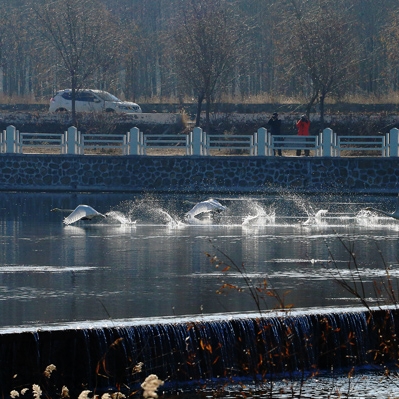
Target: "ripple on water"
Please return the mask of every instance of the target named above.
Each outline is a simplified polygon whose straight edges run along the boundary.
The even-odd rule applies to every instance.
[[[70,266],[60,267],[40,265],[41,266],[25,265],[12,265],[8,266],[0,266],[0,273],[17,273],[21,272],[48,273],[63,273],[85,271],[95,269],[95,267],[87,266]]]

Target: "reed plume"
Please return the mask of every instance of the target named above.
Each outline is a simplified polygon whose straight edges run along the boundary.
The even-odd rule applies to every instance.
[[[41,395],[42,395],[42,391],[39,385],[35,384],[33,384],[32,387],[33,393],[33,397],[36,399],[40,399]]]
[[[143,397],[146,398],[151,398],[155,399],[159,397],[158,396],[156,392],[159,386],[163,385],[163,381],[158,379],[157,375],[153,374],[150,374],[141,385],[143,389]]]
[[[49,364],[51,365],[48,365],[43,373],[46,378],[50,378],[52,373],[52,372],[56,370],[56,366],[53,364]]]
[[[78,397],[78,399],[89,399],[88,396],[88,394],[92,391],[88,390],[83,390],[85,391],[82,391]]]
[[[61,390],[61,398],[67,399],[70,398],[69,393],[69,389],[65,386],[63,386]]]

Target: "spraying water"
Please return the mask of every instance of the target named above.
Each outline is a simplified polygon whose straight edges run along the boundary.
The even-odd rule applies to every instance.
[[[251,202],[252,207],[251,211],[252,213],[244,217],[242,224],[244,226],[263,226],[267,224],[275,224],[275,209],[267,210],[257,202]]]
[[[321,225],[323,220],[321,219],[329,212],[326,210],[318,210],[315,215],[310,215],[308,214],[309,217],[308,218],[303,224],[304,225]]]

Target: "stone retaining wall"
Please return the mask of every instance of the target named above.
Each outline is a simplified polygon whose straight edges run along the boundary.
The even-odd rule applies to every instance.
[[[27,154],[0,154],[0,191],[72,191],[149,192],[247,193],[273,193],[282,189],[291,189],[299,192],[392,193],[399,192],[399,165],[398,158],[328,158],[224,156],[219,157],[169,156],[111,156]]]

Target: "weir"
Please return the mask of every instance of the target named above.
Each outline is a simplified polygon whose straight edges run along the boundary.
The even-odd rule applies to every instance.
[[[165,381],[165,388],[178,389],[195,384],[227,380],[234,381],[249,379],[253,381],[264,381],[282,374],[310,373],[322,370],[349,368],[354,366],[387,364],[397,358],[397,346],[395,337],[398,331],[397,320],[398,312],[396,308],[378,308],[370,310],[351,309],[331,309],[276,312],[264,315],[254,314],[225,314],[206,316],[136,320],[121,320],[49,326],[38,330],[32,328],[0,329],[0,362],[2,395],[7,397],[12,389],[20,389],[38,384],[50,391],[58,392],[64,384],[73,392],[79,393],[83,389],[94,390],[98,393],[109,389],[134,390],[151,373]],[[57,368],[49,380],[42,373],[49,364],[54,364]]]

